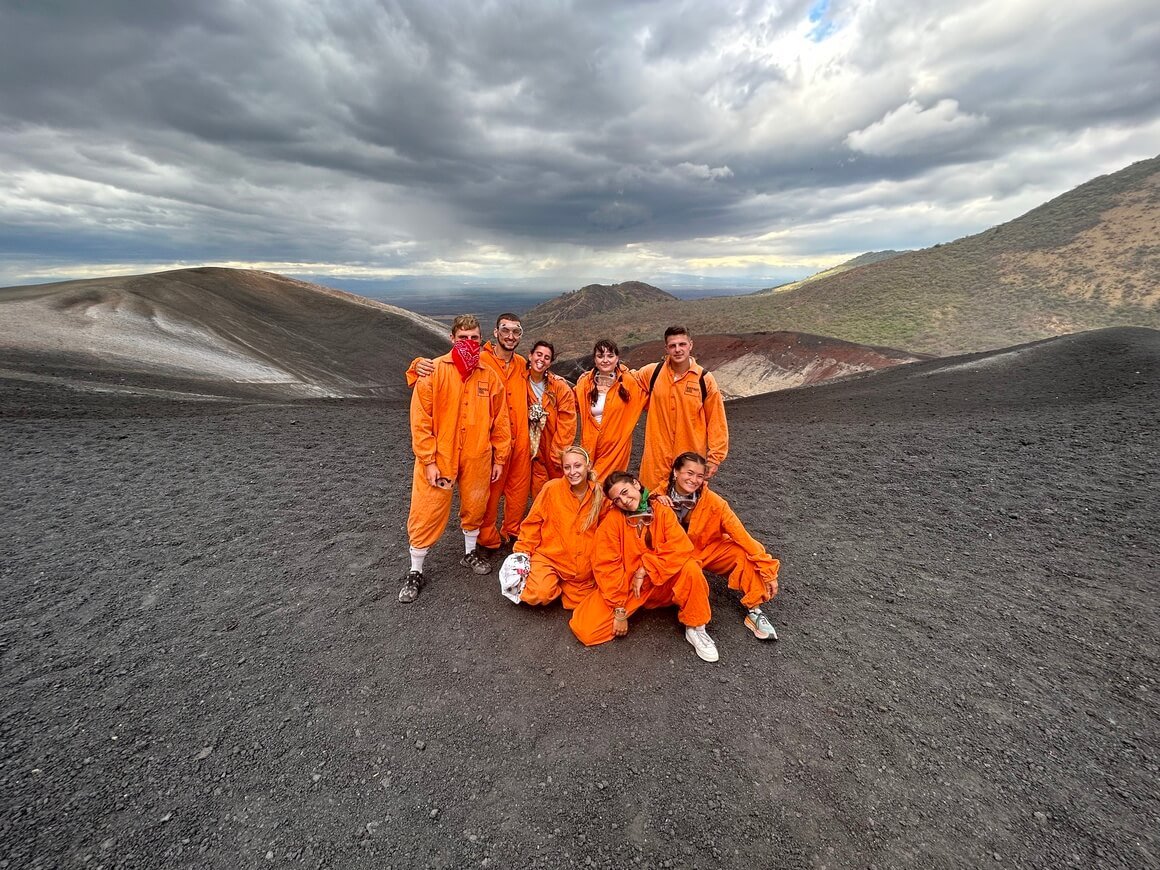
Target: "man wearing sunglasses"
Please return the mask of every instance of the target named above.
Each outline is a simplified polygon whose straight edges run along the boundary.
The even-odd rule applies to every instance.
[[[504,385],[507,402],[511,440],[509,458],[498,479],[492,482],[479,537],[479,546],[497,552],[504,543],[518,539],[520,525],[526,514],[531,485],[531,455],[527,390],[528,361],[516,352],[523,334],[521,317],[513,313],[503,313],[497,319],[492,339],[481,350],[481,365],[495,372]],[[501,498],[504,502],[502,527],[498,522]]]

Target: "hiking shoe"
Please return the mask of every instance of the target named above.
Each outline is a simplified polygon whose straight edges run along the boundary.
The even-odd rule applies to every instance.
[[[774,627],[759,607],[748,611],[744,621],[746,627],[760,640],[778,640],[778,636]]]
[[[398,595],[398,600],[402,603],[409,603],[414,601],[418,596],[423,583],[423,573],[412,570],[403,578],[403,582]]]
[[[694,648],[698,657],[707,662],[717,662],[719,657],[715,643],[707,632],[706,626],[686,627],[685,638]]]
[[[490,573],[491,569],[491,564],[479,555],[479,551],[477,547],[470,552],[466,553],[460,561],[460,565],[470,568],[474,573],[482,575]]]

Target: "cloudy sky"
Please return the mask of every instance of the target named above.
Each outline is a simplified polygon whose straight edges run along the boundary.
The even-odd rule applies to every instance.
[[[1160,18],[1154,0],[814,0],[810,2],[575,0],[0,0],[0,285],[209,264],[248,266],[297,275],[384,280],[414,275],[433,286],[471,280],[568,289],[593,281],[704,276],[710,284],[798,277],[868,250],[914,248],[947,241],[1009,219],[1095,176],[1160,153]]]

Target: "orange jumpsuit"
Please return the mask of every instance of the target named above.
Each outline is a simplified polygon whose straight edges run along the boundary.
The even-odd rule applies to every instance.
[[[511,445],[508,462],[504,466],[499,479],[491,484],[478,542],[482,546],[494,549],[499,548],[504,540],[514,539],[518,535],[520,524],[527,510],[531,481],[531,463],[528,424],[527,360],[516,353],[506,364],[495,353],[493,344],[489,342],[482,347],[479,366],[489,368],[497,375],[504,386],[508,408]],[[502,528],[497,527],[501,497],[505,501]]]
[[[630,616],[639,609],[678,605],[678,620],[687,627],[707,624],[711,617],[708,582],[694,556],[693,546],[671,509],[656,503],[651,531],[653,547],[648,549],[643,533],[628,524],[626,514],[617,508],[610,509],[598,528],[593,551],[593,571],[597,587],[574,611],[569,624],[576,637],[586,645],[597,645],[613,639],[613,609],[622,606]],[[632,577],[642,564],[646,571],[639,599],[632,594]]]
[[[591,458],[598,480],[602,482],[611,472],[619,470],[627,471],[632,457],[633,433],[640,415],[648,401],[648,393],[635,373],[620,365],[618,383],[613,385],[607,394],[601,423],[597,423],[591,411],[589,395],[594,385],[594,375],[591,370],[581,375],[574,390],[581,424],[581,443]],[[623,384],[630,396],[627,403],[620,398],[618,384]]]
[[[589,482],[587,494],[580,500],[573,496],[567,479],[559,478],[547,482],[534,502],[520,529],[513,551],[530,554],[531,570],[521,597],[522,602],[533,605],[549,604],[560,596],[565,609],[573,610],[595,589],[592,573],[592,550],[598,526],[594,524],[587,530],[581,529],[591,509],[597,484]]]
[[[674,381],[668,360],[662,363],[648,364],[638,374],[645,385],[652,383],[652,376],[657,365],[664,367],[656,379],[649,397],[644,452],[641,463],[639,479],[652,492],[664,486],[668,479],[673,461],[683,452],[695,451],[717,466],[723,462],[728,452],[728,430],[722,396],[712,375],[705,372],[706,395],[703,402],[700,380],[703,368],[693,360],[687,373]]]
[[[548,480],[562,478],[561,451],[574,443],[577,430],[576,401],[570,385],[565,379],[550,372],[545,372],[546,385],[542,401],[537,399],[533,390],[531,378],[528,378],[528,392],[527,399],[529,406],[539,401],[548,413],[540,439],[538,451],[532,461],[531,495],[534,500]]]
[[[765,551],[764,547],[750,535],[725,499],[706,487],[702,489],[699,500],[686,517],[689,537],[695,549],[695,557],[705,571],[727,576],[729,588],[743,592],[742,603],[747,609],[753,609],[774,596],[765,594],[765,581],[772,581],[773,595],[777,595],[777,584],[780,562]]]
[[[410,424],[415,461],[407,529],[410,546],[418,549],[432,546],[445,529],[450,515],[453,491],[432,486],[426,481],[425,466],[433,461],[437,464],[440,476],[452,478],[459,486],[461,526],[468,531],[478,528],[483,519],[487,503],[492,463],[506,463],[511,446],[510,428],[502,384],[493,372],[480,366],[465,380],[459,375],[450,353],[432,360],[436,369],[430,376],[414,380],[410,411]]]

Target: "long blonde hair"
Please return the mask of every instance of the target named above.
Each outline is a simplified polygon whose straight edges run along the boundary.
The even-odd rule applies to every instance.
[[[595,525],[599,518],[604,497],[604,493],[600,486],[590,458],[586,450],[581,445],[571,445],[560,451],[560,460],[561,466],[565,455],[572,453],[582,457],[588,469],[586,479],[591,484],[596,484],[593,488],[593,502],[588,514],[582,526],[582,531],[587,531]]]

